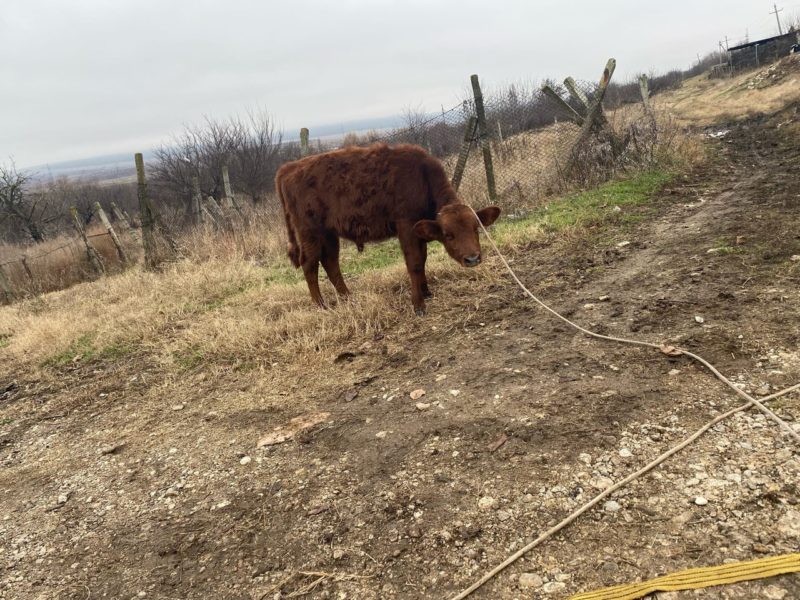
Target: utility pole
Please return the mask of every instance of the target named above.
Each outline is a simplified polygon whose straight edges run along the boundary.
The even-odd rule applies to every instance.
[[[729,48],[729,46],[728,37],[726,34],[725,39],[725,44],[726,52]]]
[[[781,21],[780,23],[779,12],[783,12],[783,8],[779,9],[778,9],[776,4],[773,4],[774,9],[775,10],[770,12],[770,14],[775,14],[779,30],[779,35],[783,35]]]

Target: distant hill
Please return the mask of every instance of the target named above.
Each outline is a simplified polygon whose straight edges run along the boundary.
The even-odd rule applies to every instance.
[[[25,169],[33,174],[36,181],[42,182],[61,177],[98,181],[128,180],[136,176],[132,153],[118,153],[75,160],[64,161],[44,164]],[[400,116],[360,119],[309,127],[311,140],[320,139],[326,141],[336,140],[348,133],[363,133],[369,131],[386,131],[402,126],[403,122]],[[299,130],[284,131],[284,140],[290,142],[299,140]],[[154,160],[154,151],[150,150],[143,153],[145,162]]]

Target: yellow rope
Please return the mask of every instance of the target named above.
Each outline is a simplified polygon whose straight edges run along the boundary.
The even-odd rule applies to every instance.
[[[800,554],[794,553],[744,562],[733,563],[717,566],[688,569],[642,582],[611,587],[596,591],[583,593],[572,596],[569,600],[636,600],[655,592],[682,591],[762,579],[788,573],[800,572]]]

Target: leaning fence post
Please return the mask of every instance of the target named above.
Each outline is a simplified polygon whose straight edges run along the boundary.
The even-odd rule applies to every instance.
[[[301,157],[307,156],[310,154],[309,143],[309,129],[304,127],[300,131],[300,149]]]
[[[244,219],[244,215],[240,206],[232,190],[229,174],[229,170],[227,165],[222,167],[223,185],[225,199],[225,203],[230,205],[235,209],[242,219]]]
[[[565,115],[579,126],[582,126],[585,118],[568,103],[554,90],[548,85],[544,85],[541,90],[545,95],[555,102]]]
[[[493,164],[492,159],[483,98],[477,73],[471,76],[471,82],[475,103],[479,135],[481,143],[486,173],[488,194],[491,201],[496,200],[496,188]]]
[[[569,173],[574,166],[576,155],[575,150],[585,141],[602,111],[602,103],[609,83],[616,67],[616,60],[612,58],[608,60],[600,81],[593,103],[590,107],[580,131],[576,139],[571,148],[569,161],[564,172]]]
[[[0,266],[0,291],[2,291],[6,302],[10,303],[15,297],[15,295],[11,287],[10,282],[3,270],[2,266]]]
[[[95,211],[98,215],[103,225],[111,238],[114,244],[122,264],[124,265],[128,264],[128,257],[122,244],[105,212],[99,202],[95,202]]]
[[[477,120],[475,116],[470,116],[467,122],[459,154],[452,178],[451,184],[456,191],[458,190],[461,182],[468,158],[469,153],[475,137],[477,125]]]
[[[70,211],[73,218],[74,225],[84,243],[90,263],[96,272],[100,274],[105,274],[105,269],[102,260],[96,250],[92,245],[86,234],[86,231],[80,218],[76,206],[71,206]]]
[[[140,237],[137,231],[133,229],[127,215],[119,209],[115,202],[111,201],[110,204],[113,216],[124,232],[131,236],[134,241],[138,242],[140,241]]]
[[[578,86],[572,77],[567,77],[564,81],[564,85],[570,95],[578,101],[580,105],[584,107],[585,110],[588,110],[590,104],[588,98]]]

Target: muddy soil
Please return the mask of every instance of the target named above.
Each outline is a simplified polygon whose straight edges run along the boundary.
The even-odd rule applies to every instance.
[[[145,356],[75,366],[34,382],[23,373],[4,374],[0,387],[0,598],[448,598],[603,489],[638,468],[740,399],[686,358],[584,338],[536,307],[509,281],[461,298],[433,298],[429,311],[452,311],[452,327],[414,326],[342,347],[339,361],[296,368],[290,384],[266,374],[233,372],[212,378],[200,368],[178,381]],[[680,345],[703,355],[747,390],[762,396],[800,381],[800,145],[797,106],[778,114],[731,126],[729,134],[709,141],[709,163],[673,183],[641,212],[635,228],[593,232],[585,239],[537,244],[515,254],[513,265],[524,281],[546,301],[583,325],[605,333]],[[731,418],[652,473],[628,486],[475,592],[474,598],[560,598],[601,586],[643,579],[680,569],[796,551],[800,543],[799,448],[755,410]],[[689,593],[658,594],[657,598],[800,598],[800,576],[792,576]],[[300,414],[328,411],[326,422],[284,443],[255,449],[259,437]],[[799,431],[800,401],[796,395],[770,404]],[[190,403],[175,405],[169,393],[174,385],[191,386],[195,395]]]

